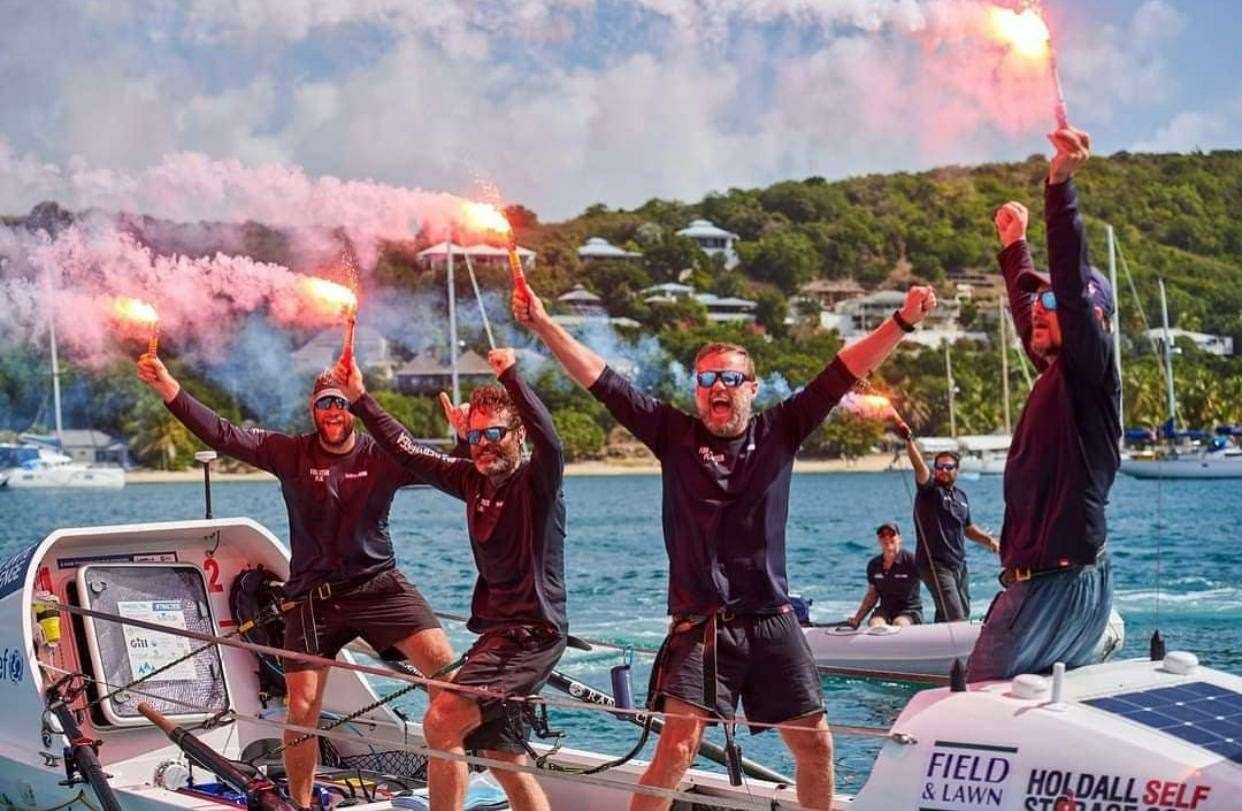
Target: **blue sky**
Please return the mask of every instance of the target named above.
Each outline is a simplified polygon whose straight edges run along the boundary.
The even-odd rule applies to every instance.
[[[88,0],[10,5],[0,44],[0,211],[20,211],[48,195],[89,206],[93,187],[116,185],[180,152],[250,165],[294,164],[310,173],[471,195],[490,184],[551,220],[571,216],[594,202],[629,208],[655,196],[693,200],[710,191],[815,175],[830,177],[1023,157],[1044,147],[1042,133],[1051,125],[1043,79],[1024,85],[998,78],[974,39],[985,0],[532,0],[415,3],[400,0]],[[1097,151],[1213,149],[1242,145],[1241,25],[1232,2],[1045,0],[1055,30],[1072,119],[1092,132]]]

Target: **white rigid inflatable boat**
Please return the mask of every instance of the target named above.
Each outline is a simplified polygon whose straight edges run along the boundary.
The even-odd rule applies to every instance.
[[[947,682],[954,660],[960,660],[964,666],[982,629],[982,622],[961,621],[948,623],[928,623],[905,626],[852,627],[842,624],[806,626],[804,631],[818,668],[826,674],[941,684]],[[1106,661],[1124,645],[1124,621],[1114,610],[1093,657],[1095,662]]]
[[[1088,666],[1055,679],[1038,676],[919,692],[888,729],[875,732],[884,739],[868,779],[856,796],[835,797],[834,808],[879,811],[898,809],[1033,811],[1234,811],[1242,794],[1242,678],[1201,665],[1189,653],[1174,652],[1155,662],[1142,659]],[[219,636],[236,627],[227,602],[230,584],[245,569],[260,565],[283,577],[288,555],[270,532],[249,519],[237,518],[59,530],[0,563],[0,693],[6,711],[0,729],[0,808],[30,810],[103,808],[89,785],[65,782],[67,737],[49,718],[46,689],[64,673],[82,673],[86,683],[128,684],[138,674],[168,663],[197,641],[131,624],[140,620],[173,630]],[[108,792],[124,810],[191,809],[214,811],[245,806],[245,800],[223,791],[211,770],[196,765],[134,706],[145,699],[211,749],[232,761],[264,739],[280,738],[281,704],[261,701],[253,651],[217,644],[141,686],[81,713],[82,740],[96,740]],[[365,763],[371,794],[348,803],[355,809],[424,808],[425,791],[383,790],[376,771],[409,779],[415,760],[398,756],[425,745],[421,728],[382,704],[330,738],[343,763]],[[539,773],[553,809],[626,809],[645,762],[635,760],[590,778]],[[742,787],[731,786],[725,775],[695,769],[687,773],[678,791],[699,810],[796,808],[794,787],[751,779]],[[324,698],[325,713],[345,714],[376,701],[377,694],[361,672],[334,668]],[[36,602],[60,601],[60,643],[53,647],[40,642]],[[611,756],[564,747],[554,761],[569,766],[600,765]],[[335,808],[352,778],[337,773],[317,778]],[[102,618],[102,612],[125,617],[131,625]],[[220,717],[230,723],[191,728]]]

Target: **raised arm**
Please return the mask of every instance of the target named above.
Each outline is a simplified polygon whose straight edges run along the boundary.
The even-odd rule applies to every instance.
[[[162,398],[166,407],[178,420],[207,446],[223,454],[272,473],[278,473],[277,466],[281,455],[278,451],[296,441],[293,437],[280,433],[261,430],[248,430],[237,426],[220,416],[186,392],[157,356],[145,353],[137,363],[138,377]]]
[[[998,260],[1005,283],[1015,328],[1025,352],[1038,371],[1047,367],[1047,360],[1040,354],[1035,353],[1030,344],[1032,329],[1031,311],[1033,303],[1033,295],[1018,288],[1018,280],[1021,275],[1035,269],[1026,238],[1029,215],[1027,208],[1017,201],[1009,201],[997,209],[994,220],[1002,247]]]
[[[539,298],[532,292],[527,295],[515,292],[512,301],[513,316],[540,338],[558,360],[568,375],[606,406],[615,419],[658,456],[663,449],[668,421],[677,411],[670,406],[642,392],[608,366],[602,358],[580,342],[549,317]]]
[[[448,456],[436,450],[416,442],[400,423],[385,411],[365,390],[362,375],[356,363],[352,363],[343,388],[351,403],[350,412],[359,417],[376,442],[396,463],[419,479],[448,494],[464,500],[466,496],[465,478],[473,466],[469,461]]]
[[[911,462],[917,485],[925,485],[930,479],[930,471],[914,438],[911,434],[905,438],[907,454]]]
[[[863,378],[880,365],[905,336],[936,307],[935,289],[925,286],[914,286],[908,291],[902,307],[866,336],[842,349],[837,356],[855,378]]]
[[[565,371],[577,384],[588,390],[598,380],[606,367],[606,363],[601,357],[572,336],[569,332],[550,318],[538,296],[527,290],[525,294],[515,291],[512,300],[512,311],[516,320],[531,329],[555,356]]]
[[[1045,211],[1050,279],[1057,302],[1057,311],[1062,337],[1061,355],[1071,360],[1070,367],[1081,374],[1084,380],[1101,380],[1111,357],[1111,344],[1093,299],[1093,281],[1082,220],[1078,208],[1077,192],[1072,177],[1090,157],[1090,140],[1087,133],[1068,127],[1051,134],[1050,138],[1056,149],[1045,190]]]
[[[564,450],[550,413],[546,407],[517,371],[515,352],[511,349],[492,349],[487,358],[515,406],[532,446],[531,464],[535,476],[552,490],[559,489],[563,477],[564,465]]]

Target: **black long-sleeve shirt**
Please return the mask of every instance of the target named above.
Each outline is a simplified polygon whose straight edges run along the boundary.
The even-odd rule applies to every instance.
[[[359,434],[349,454],[330,454],[321,447],[316,434],[292,435],[237,426],[222,418],[183,390],[166,407],[198,438],[217,451],[274,474],[278,478],[287,509],[290,531],[291,563],[286,590],[292,597],[301,596],[319,584],[355,581],[396,566],[388,528],[389,512],[394,494],[400,487],[421,482],[421,477],[402,468],[369,437]]]
[[[1004,474],[1005,510],[1000,552],[1003,566],[1042,569],[1093,562],[1106,540],[1105,505],[1119,465],[1120,416],[1119,409],[1120,382],[1116,369],[1110,335],[1097,318],[1089,295],[1090,265],[1073,181],[1045,188],[1045,210],[1051,283],[1056,298],[1062,345],[1056,354],[1045,359],[1031,349],[1033,296],[1017,288],[1018,277],[1033,264],[1025,241],[1014,242],[999,254],[1017,332],[1039,372],[1014,432]]]
[[[662,466],[664,540],[669,561],[669,610],[672,615],[706,614],[721,608],[737,614],[774,612],[789,604],[786,572],[785,534],[792,469],[796,450],[856,381],[838,358],[797,394],[753,417],[739,438],[721,438],[710,433],[699,419],[647,395],[609,367],[589,389],[629,431],[655,454]]]
[[[562,492],[564,453],[548,410],[512,367],[499,377],[517,409],[532,447],[531,458],[497,488],[476,469],[472,461],[443,454],[414,442],[407,432],[367,394],[351,407],[382,447],[409,472],[442,491],[466,502],[468,532],[478,573],[468,628],[476,633],[511,624],[543,624],[568,633],[563,555],[566,526],[566,512]]]

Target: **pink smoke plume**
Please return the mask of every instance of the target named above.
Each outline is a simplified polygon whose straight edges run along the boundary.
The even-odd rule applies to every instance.
[[[194,258],[158,255],[119,229],[107,218],[89,217],[51,237],[6,228],[0,229],[0,261],[4,263],[0,289],[13,304],[3,320],[9,342],[31,343],[38,341],[46,330],[48,317],[54,318],[59,344],[67,355],[88,366],[102,366],[124,354],[125,331],[117,329],[113,316],[116,297],[132,297],[152,304],[158,312],[160,332],[179,346],[206,360],[218,360],[226,354],[244,315],[261,311],[279,327],[303,329],[326,327],[339,322],[339,307],[324,306],[307,283],[308,277],[276,264],[258,262],[243,256],[219,254]]]

